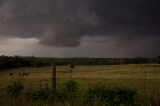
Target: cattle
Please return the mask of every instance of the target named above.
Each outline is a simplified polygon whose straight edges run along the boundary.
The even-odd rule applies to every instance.
[[[13,75],[12,71],[9,75],[9,76],[13,76]]]
[[[68,66],[72,69],[75,68],[75,65],[71,64]]]
[[[19,73],[17,74],[20,76],[23,74]]]
[[[76,66],[72,64],[68,64],[69,72],[72,73],[72,71],[75,67]]]
[[[24,72],[23,71],[22,76],[29,76],[29,73],[27,72],[28,73]]]

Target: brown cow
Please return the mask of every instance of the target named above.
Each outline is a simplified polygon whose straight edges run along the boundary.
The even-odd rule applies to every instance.
[[[21,74],[23,75],[21,76],[29,76],[29,75],[28,71],[27,73],[25,72]]]
[[[13,76],[13,73],[10,73],[9,76]]]
[[[19,73],[18,72],[19,76],[23,75],[20,73]]]

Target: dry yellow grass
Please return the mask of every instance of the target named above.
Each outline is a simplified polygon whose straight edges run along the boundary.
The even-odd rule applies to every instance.
[[[88,86],[90,84],[95,83],[101,81],[109,85],[121,85],[130,86],[139,90],[143,91],[144,82],[145,76],[145,71],[146,73],[146,79],[147,77],[146,85],[147,89],[151,91],[157,89],[159,92],[160,88],[160,66],[157,64],[140,64],[142,65],[137,64],[133,64],[131,65],[114,65],[94,66],[77,66],[74,68],[72,73],[68,73],[68,67],[66,66],[58,66],[57,69],[57,82],[61,82],[67,79],[72,79],[76,80],[84,87]],[[17,79],[22,81],[26,85],[24,86],[29,86],[38,87],[40,81],[45,81],[49,83],[51,83],[51,67],[42,67],[40,68],[22,68],[5,70],[0,72],[0,90],[4,89],[8,84],[11,81]],[[29,72],[29,76],[21,77],[17,74],[20,72]],[[9,76],[9,72],[10,73],[13,72],[14,76],[13,77]]]

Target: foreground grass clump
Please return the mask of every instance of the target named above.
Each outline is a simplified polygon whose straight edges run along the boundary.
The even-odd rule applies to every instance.
[[[53,92],[50,90],[44,90],[46,89],[33,90],[35,91],[31,90],[27,91],[26,95],[28,96],[26,97],[34,102],[38,102],[40,103],[44,102],[57,103],[55,102],[65,103],[72,104],[72,105],[76,103],[78,95],[78,89],[79,91],[78,83],[75,81],[70,80],[63,82],[59,89],[57,89],[56,93],[55,91]]]
[[[136,91],[128,88],[122,88],[118,87],[110,88],[106,88],[105,85],[99,84],[97,86],[97,84],[93,86],[89,88],[88,88],[87,92],[85,94],[84,98],[85,104],[87,104],[91,106],[94,105],[100,105],[98,104],[113,106],[135,106],[137,101],[137,95]]]
[[[58,87],[56,92],[53,92],[50,90],[41,89],[41,88],[33,90],[32,89],[23,87],[22,83],[18,81],[15,81],[9,84],[7,88],[7,92],[6,95],[0,95],[0,106],[160,106],[160,95],[157,93],[153,93],[153,95],[147,96],[143,96],[136,92],[136,90],[124,87],[116,87],[106,86],[106,84],[102,83],[93,84],[87,88],[82,90],[77,82],[72,80],[69,80],[64,82]]]
[[[30,98],[35,101],[44,101],[48,99],[49,95],[46,91],[40,90],[36,91],[35,91],[30,94]]]
[[[69,81],[64,82],[62,86],[62,92],[64,95],[66,99],[67,97],[67,99],[72,101],[76,99],[78,94],[78,85],[76,81],[69,80]]]
[[[12,97],[17,97],[21,95],[19,94],[21,94],[23,89],[24,89],[23,85],[18,81],[13,81],[15,82],[11,82],[7,87],[7,91],[8,95]]]

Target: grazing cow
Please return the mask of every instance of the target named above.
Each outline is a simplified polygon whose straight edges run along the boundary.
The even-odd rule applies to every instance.
[[[10,73],[9,76],[13,76],[13,73]]]
[[[20,73],[19,73],[18,72],[19,76],[23,75]]]
[[[29,73],[24,72],[23,74],[22,72],[22,76],[29,76]]]
[[[68,68],[72,68],[71,69],[75,68],[75,65],[72,64],[68,64]]]
[[[71,64],[70,67],[70,68],[74,69],[72,68],[75,68],[75,65]]]
[[[71,64],[68,65],[69,71],[71,74],[72,72],[72,71],[75,67],[75,65]]]

